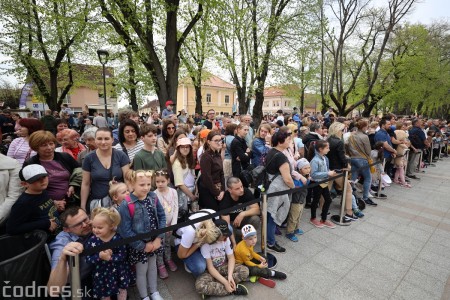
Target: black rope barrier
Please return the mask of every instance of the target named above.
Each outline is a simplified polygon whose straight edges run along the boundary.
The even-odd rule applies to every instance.
[[[243,206],[241,205],[235,205],[235,206],[210,214],[206,214],[203,216],[185,222],[154,230],[146,233],[138,234],[134,236],[106,243],[83,251],[80,255],[83,256],[91,255],[97,252],[115,248],[141,240],[149,240],[161,234],[172,231],[210,219],[225,215]],[[326,179],[320,181],[316,181],[308,186],[298,187],[282,191],[267,194],[267,198],[295,193],[307,189],[313,188],[319,185],[336,179],[344,176],[346,173],[342,173],[335,176],[326,178]],[[262,198],[257,198],[245,203],[246,206],[261,202]],[[355,171],[359,171],[382,163],[378,161],[376,162],[360,168]]]

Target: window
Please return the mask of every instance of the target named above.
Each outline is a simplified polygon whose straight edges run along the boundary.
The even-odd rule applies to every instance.
[[[208,93],[206,95],[206,101],[207,103],[211,103],[211,95],[212,94]]]
[[[225,95],[225,104],[229,104],[229,95]]]
[[[289,106],[288,103],[288,101],[285,101],[285,105],[283,106],[288,107]]]

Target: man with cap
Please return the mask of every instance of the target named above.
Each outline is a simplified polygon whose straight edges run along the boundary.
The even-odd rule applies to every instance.
[[[25,167],[19,172],[19,176],[21,183],[25,190],[11,208],[11,213],[6,225],[6,230],[8,234],[20,234],[30,232],[37,229],[46,231],[49,235],[48,242],[54,238],[61,228],[58,217],[59,215],[56,207],[46,191],[48,184],[48,175],[44,167],[36,164],[32,164]]]
[[[172,100],[169,100],[165,102],[166,109],[163,110],[162,115],[162,119],[164,119],[174,114],[173,110],[173,106],[174,104]]]

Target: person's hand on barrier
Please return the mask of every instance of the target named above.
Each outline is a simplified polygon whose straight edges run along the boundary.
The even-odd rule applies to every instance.
[[[50,232],[54,232],[56,229],[58,225],[57,224],[55,218],[51,218],[53,219],[50,219],[50,225],[49,230]]]
[[[99,252],[99,255],[100,259],[107,261],[110,261],[112,257],[112,250],[110,249],[109,249]]]
[[[233,225],[236,227],[240,227],[241,223],[244,218],[243,212],[242,212],[238,214],[233,222]]]
[[[332,177],[337,175],[338,174],[334,171],[329,171],[328,174],[328,176]]]
[[[397,156],[396,153],[391,153],[391,156],[394,158]]]
[[[221,201],[222,200],[224,195],[224,191],[219,192],[221,193],[215,198],[219,201]]]
[[[84,245],[78,242],[71,242],[65,246],[62,251],[64,255],[74,256],[78,254],[81,254],[84,249]]]
[[[153,252],[157,250],[161,247],[161,238],[157,237],[159,238],[156,238],[153,242],[154,249],[150,252]]]

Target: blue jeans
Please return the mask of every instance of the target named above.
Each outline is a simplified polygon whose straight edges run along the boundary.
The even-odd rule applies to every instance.
[[[206,268],[206,262],[205,258],[201,255],[200,249],[198,249],[194,252],[188,257],[182,260],[186,265],[189,270],[196,277],[200,276],[201,274],[205,272]],[[179,245],[175,247],[177,253],[178,251]]]
[[[271,213],[267,213],[267,244],[271,246],[272,246],[276,243],[275,236],[276,224],[270,214]]]
[[[367,200],[369,197],[369,192],[371,185],[371,177],[370,168],[367,160],[363,158],[351,158],[351,163],[352,181],[354,181],[359,177],[357,176],[362,175],[364,177],[363,188],[363,200]],[[365,168],[360,170],[356,170],[361,168],[363,167],[367,167]]]

